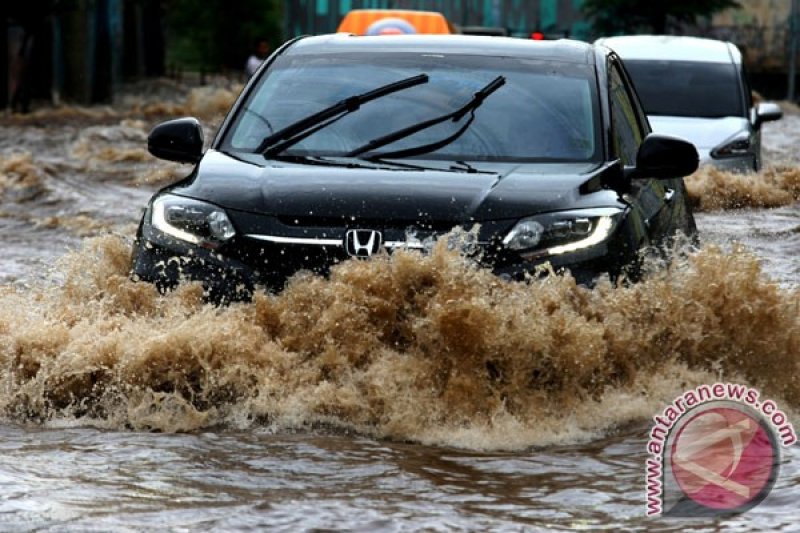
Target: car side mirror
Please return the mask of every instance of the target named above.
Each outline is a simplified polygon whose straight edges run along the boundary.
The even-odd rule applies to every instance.
[[[756,105],[755,113],[754,126],[758,127],[765,122],[775,121],[781,119],[783,115],[781,108],[776,104],[772,102],[763,102]]]
[[[204,141],[203,130],[198,120],[192,117],[187,117],[164,122],[158,125],[151,131],[148,137],[148,151],[157,158],[184,163],[196,163],[201,159]]]
[[[650,133],[641,144],[638,151],[634,177],[651,178],[662,178],[666,179],[684,177],[696,171],[699,164],[698,152],[693,144],[681,138],[655,133]]]

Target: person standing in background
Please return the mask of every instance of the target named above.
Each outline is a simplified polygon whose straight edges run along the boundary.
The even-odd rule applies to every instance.
[[[245,67],[245,72],[248,78],[253,75],[261,64],[267,57],[270,51],[269,43],[264,39],[260,39],[256,41],[254,48],[254,53],[248,57]]]

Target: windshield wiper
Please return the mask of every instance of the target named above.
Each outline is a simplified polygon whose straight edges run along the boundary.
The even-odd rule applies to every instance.
[[[359,109],[361,105],[370,101],[420,84],[427,83],[429,78],[427,74],[420,74],[396,82],[390,83],[368,92],[350,97],[295,122],[268,136],[261,142],[256,151],[266,156],[277,154],[281,152],[319,130],[348,114]]]
[[[506,80],[504,76],[498,76],[475,94],[464,106],[452,112],[396,131],[375,139],[346,154],[349,157],[355,157],[364,153],[389,144],[451,119],[455,122],[459,121],[466,113],[471,113],[470,119],[456,133],[445,139],[419,147],[388,153],[378,154],[374,157],[386,158],[391,157],[405,157],[436,150],[454,141],[464,132],[474,119],[474,112],[488,96],[505,84]]]

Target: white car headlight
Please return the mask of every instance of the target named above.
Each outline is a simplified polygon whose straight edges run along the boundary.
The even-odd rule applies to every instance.
[[[727,140],[717,147],[710,151],[710,155],[714,158],[720,158],[744,156],[752,153],[752,147],[749,136],[747,132],[740,132]]]
[[[205,202],[173,195],[166,194],[154,199],[152,206],[152,226],[166,234],[185,241],[207,247],[214,248],[233,237],[236,232],[229,218],[223,209]]]
[[[519,252],[524,259],[534,259],[545,256],[567,253],[590,247],[605,241],[611,234],[623,210],[612,208],[601,208],[554,213],[530,217],[519,221],[506,236],[503,240],[504,247]]]

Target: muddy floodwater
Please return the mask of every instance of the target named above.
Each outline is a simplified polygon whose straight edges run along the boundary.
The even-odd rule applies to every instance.
[[[697,206],[701,246],[685,245],[669,269],[658,269],[636,286],[579,287],[568,277],[552,277],[523,284],[500,281],[441,246],[426,256],[408,253],[342,264],[327,279],[298,276],[281,295],[259,294],[253,302],[219,309],[202,304],[201,288],[189,284],[166,296],[128,278],[128,253],[142,208],[154,190],[189,173],[189,168],[154,160],[145,150],[146,133],[159,120],[190,114],[199,115],[211,134],[238,89],[225,86],[188,90],[164,81],[133,88],[112,107],[44,109],[28,116],[0,116],[0,531],[298,530],[302,529],[409,530],[597,530],[796,531],[800,496],[800,452],[796,446],[783,450],[780,475],[767,500],[743,515],[711,519],[646,519],[644,477],[649,420],[685,389],[719,380],[747,383],[773,399],[800,425],[800,222],[800,111],[788,104],[784,120],[764,125],[766,171],[744,177],[702,169],[686,181]]]

